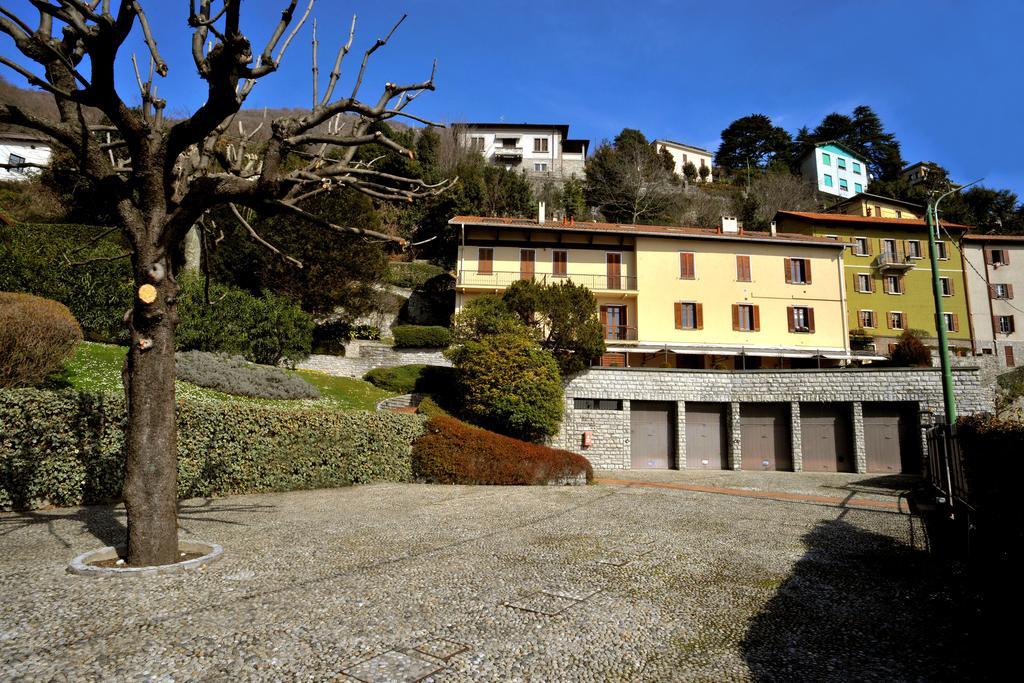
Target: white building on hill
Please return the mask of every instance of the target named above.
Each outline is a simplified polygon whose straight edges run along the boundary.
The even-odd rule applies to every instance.
[[[39,172],[41,166],[45,166],[49,164],[51,156],[51,144],[49,140],[43,137],[29,133],[11,132],[0,132],[0,181],[18,181],[25,180],[31,175]]]

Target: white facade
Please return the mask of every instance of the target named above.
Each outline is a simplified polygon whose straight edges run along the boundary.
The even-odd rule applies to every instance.
[[[1024,364],[1024,237],[985,235],[966,235],[961,243],[965,262],[964,275],[966,283],[975,353],[998,356],[1001,367],[1009,367]]]
[[[674,172],[681,177],[684,177],[684,167],[688,162],[693,164],[698,171],[702,167],[707,167],[709,170],[706,182],[713,182],[713,154],[709,150],[664,139],[657,139],[654,143],[656,149],[659,153],[664,149],[670,153],[674,162]]]
[[[801,164],[801,173],[804,179],[813,183],[818,191],[847,198],[867,191],[869,183],[868,173],[864,159],[848,150],[835,144],[828,143],[816,146],[813,152],[805,156]]]
[[[48,140],[31,135],[16,133],[0,133],[0,163],[6,166],[0,167],[0,181],[22,181],[41,170],[34,165],[44,166],[49,164],[51,153],[51,146]],[[8,168],[6,165],[14,166],[18,164],[31,164],[23,168]]]
[[[483,155],[486,160],[513,170],[523,170],[530,178],[565,180],[573,175],[582,180],[589,141],[568,139],[568,125],[520,124],[484,124],[458,124],[460,144]]]

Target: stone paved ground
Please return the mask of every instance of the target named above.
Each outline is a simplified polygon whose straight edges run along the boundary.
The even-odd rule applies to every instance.
[[[201,574],[139,579],[89,579],[64,573],[68,559],[123,535],[123,511],[115,508],[85,508],[0,516],[0,678],[24,680],[354,680],[376,681],[429,676],[431,680],[906,680],[965,679],[968,665],[959,659],[956,609],[943,574],[924,551],[920,525],[907,515],[661,489],[608,486],[565,488],[450,487],[384,484],[344,489],[187,501],[182,510],[183,536],[224,544],[226,556]]]

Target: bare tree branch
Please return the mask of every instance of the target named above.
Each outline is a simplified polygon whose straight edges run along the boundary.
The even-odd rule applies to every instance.
[[[260,236],[245,218],[241,215],[234,203],[229,203],[228,206],[233,215],[246,230],[251,238],[259,244],[284,260],[289,262],[299,268],[305,267],[302,262],[284,253],[280,249],[268,242]]]

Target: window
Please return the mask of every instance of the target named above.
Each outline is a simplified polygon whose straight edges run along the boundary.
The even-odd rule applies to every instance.
[[[814,333],[814,315],[813,308],[804,306],[792,306],[787,308],[787,312],[789,331],[797,333]]]
[[[839,187],[841,191],[848,191],[849,187],[848,186],[848,181],[845,179],[840,179],[839,182]]]
[[[847,168],[846,161],[846,159],[841,157],[837,157],[837,167],[844,170]]]
[[[563,250],[554,250],[552,253],[552,272],[554,277],[567,277],[567,251]]]
[[[898,275],[885,275],[885,292],[889,294],[903,294],[902,281],[902,277]]]
[[[943,241],[936,241],[936,252],[939,260],[948,260],[948,254],[945,242]]]
[[[481,275],[489,275],[493,274],[493,248],[480,248],[478,255],[478,268],[477,273]]]
[[[940,285],[942,296],[948,297],[953,296],[954,292],[953,283],[951,277],[940,277]]]
[[[863,328],[874,328],[876,325],[875,312],[872,310],[860,310],[858,313],[858,318],[859,326]]]
[[[990,287],[990,298],[995,299],[1013,299],[1013,289],[1011,284],[992,284]]]
[[[918,259],[923,258],[922,254],[921,243],[919,240],[909,240],[907,243],[907,258]]]
[[[870,246],[868,238],[864,237],[853,237],[853,251],[854,255],[863,256],[870,255]]]
[[[861,174],[861,166],[859,162],[853,161],[852,163],[852,167],[853,173],[857,174]]]
[[[838,235],[830,234],[823,236],[829,239],[835,241],[839,241],[840,239]]]
[[[745,304],[734,304],[732,307],[733,329],[737,331],[759,331],[759,307],[755,305]]]
[[[859,183],[854,183],[855,192],[859,194],[863,192],[863,185]]]
[[[533,151],[536,153],[547,153],[549,150],[549,142],[548,138],[534,138],[534,146]]]
[[[1009,255],[1007,250],[1003,249],[992,249],[987,251],[987,262],[992,265],[999,266],[1009,264]]]
[[[17,172],[22,170],[22,166],[26,160],[24,157],[17,154],[13,153],[9,154],[8,163],[11,167],[11,171]]]
[[[860,273],[856,275],[856,292],[869,293],[873,291],[873,283],[870,274]]]
[[[897,253],[896,240],[892,239],[883,239],[881,244],[883,254],[890,255],[891,257],[895,257]]]
[[[578,410],[611,410],[620,411],[624,408],[621,400],[601,399],[574,398],[574,408]]]
[[[548,169],[548,164],[545,162],[534,162],[534,171],[539,172],[546,172]]]
[[[811,284],[811,269],[810,260],[805,258],[786,258],[784,261],[786,282],[792,284]]]
[[[831,154],[824,152],[822,152],[822,161],[823,165],[830,166],[831,164]]]
[[[894,216],[898,219],[901,219],[902,217],[902,211],[900,210],[896,210],[895,212],[896,216]]]
[[[827,174],[823,175],[823,179],[825,187],[833,187],[833,179],[831,175]]]
[[[943,313],[944,320],[945,326],[947,331],[952,332],[957,332],[959,328],[958,327],[958,322],[957,315],[953,313]]]
[[[483,152],[485,145],[485,137],[475,137],[470,137],[471,149],[476,152]]]
[[[695,272],[694,253],[690,252],[680,252],[680,278],[691,280],[695,279]]]
[[[880,205],[875,205],[874,207],[875,211],[874,215],[877,217],[882,217],[883,215],[882,210]]]
[[[888,312],[888,327],[891,329],[897,329],[901,330],[904,329],[905,321],[904,313],[900,312]]]
[[[1015,332],[1014,316],[1010,315],[1001,315],[999,316],[995,316],[996,320],[996,328],[999,334],[1011,334]]]
[[[702,310],[702,305],[694,302],[678,302],[674,303],[675,329],[703,329]]]
[[[737,281],[744,282],[751,282],[750,255],[736,255],[736,274]]]

